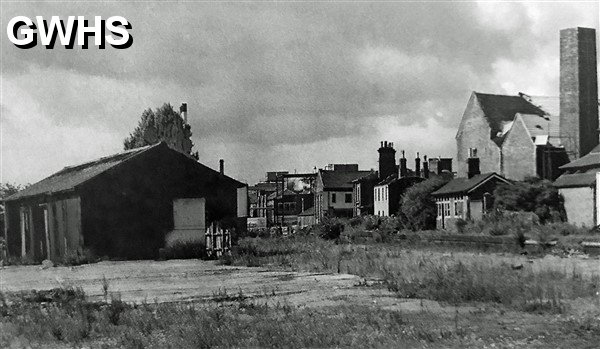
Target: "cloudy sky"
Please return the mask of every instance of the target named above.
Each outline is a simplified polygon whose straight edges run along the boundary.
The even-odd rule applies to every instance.
[[[32,183],[64,167],[122,150],[122,140],[133,130],[143,110],[169,102],[175,106],[187,101],[195,146],[203,163],[217,169],[219,158],[224,158],[228,175],[253,184],[269,170],[309,171],[330,163],[359,163],[362,169],[376,168],[378,141],[389,140],[412,156],[416,153],[454,157],[456,129],[471,90],[493,93],[558,95],[558,30],[573,26],[599,27],[599,2],[346,2],[241,3],[193,2],[64,2],[2,3],[2,28],[13,16],[123,16],[131,22],[134,41],[129,50],[65,48],[46,49],[41,46],[22,51],[10,43],[3,28],[1,47],[1,182]]]

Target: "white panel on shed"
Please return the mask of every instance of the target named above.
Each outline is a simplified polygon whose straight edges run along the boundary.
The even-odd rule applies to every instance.
[[[174,199],[173,205],[174,230],[167,234],[165,242],[167,246],[172,246],[178,243],[203,242],[205,237],[205,198],[186,198],[184,199]]]
[[[237,188],[237,217],[248,217],[248,188],[249,187],[246,186],[239,188]]]

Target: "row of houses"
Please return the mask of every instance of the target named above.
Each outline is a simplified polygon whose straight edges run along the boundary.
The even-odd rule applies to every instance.
[[[539,96],[522,93],[507,95],[473,92],[468,101],[456,134],[457,153],[455,159],[456,169],[453,173],[452,158],[421,159],[417,154],[413,171],[407,168],[404,153],[396,166],[394,143],[382,142],[379,151],[379,170],[360,171],[357,165],[337,165],[317,171],[313,189],[314,207],[305,212],[305,216],[313,215],[316,224],[326,216],[347,217],[369,214],[388,216],[398,212],[399,197],[406,189],[432,175],[453,174],[455,178],[433,194],[438,205],[437,227],[451,230],[458,219],[475,220],[481,218],[493,205],[493,192],[498,184],[524,180],[529,177],[539,177],[553,182],[563,196],[568,220],[576,225],[595,226],[600,224],[600,162],[596,38],[595,29],[577,27],[560,30],[560,90],[558,96]]]

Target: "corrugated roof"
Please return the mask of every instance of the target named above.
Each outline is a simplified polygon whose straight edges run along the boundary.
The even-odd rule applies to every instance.
[[[14,194],[5,200],[8,201],[44,194],[49,194],[63,192],[71,190],[98,175],[149,149],[159,146],[161,143],[155,145],[138,148],[116,154],[98,159],[75,166],[67,167],[48,177]]]
[[[324,189],[352,189],[353,186],[352,181],[367,175],[372,171],[341,171],[323,170],[319,170],[319,173],[322,179]]]
[[[493,173],[488,173],[476,175],[471,178],[456,178],[452,180],[442,187],[436,191],[431,194],[435,196],[454,194],[463,193],[467,193],[474,188],[492,178],[497,178],[508,183],[508,180],[501,176],[497,174],[492,172]]]
[[[596,175],[596,171],[587,171],[589,172],[578,173],[574,173],[564,174],[555,180],[554,186],[559,188],[574,187],[585,187],[593,185],[595,183]]]

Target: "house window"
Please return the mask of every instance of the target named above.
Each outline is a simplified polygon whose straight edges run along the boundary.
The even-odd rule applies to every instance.
[[[352,194],[348,193],[346,194],[345,195],[345,203],[352,203]]]
[[[451,214],[450,203],[448,202],[446,202],[442,205],[444,205],[444,215],[445,217],[449,217]]]
[[[455,216],[462,217],[462,213],[463,203],[462,201],[457,200],[454,202],[454,206]]]
[[[385,200],[388,200],[388,192],[389,188],[387,187],[385,187]]]
[[[336,193],[332,193],[331,195],[331,199],[332,203],[336,203]]]
[[[442,205],[441,203],[437,203],[437,213],[438,217],[442,217],[443,216]]]

